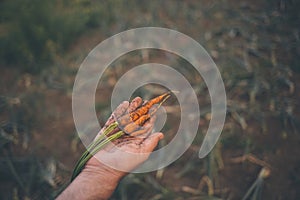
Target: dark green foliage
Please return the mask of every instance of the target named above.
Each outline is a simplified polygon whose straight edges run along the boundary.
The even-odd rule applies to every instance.
[[[88,29],[99,26],[101,21],[106,13],[105,4],[95,3],[86,0],[72,1],[61,1],[46,0],[42,1],[38,0],[18,0],[8,1],[8,0],[1,3],[0,14],[0,64],[17,67],[28,72],[35,73],[41,71],[42,68],[48,66],[52,63],[56,56],[60,56],[64,51],[80,34]],[[104,18],[109,21],[111,17],[107,16]]]

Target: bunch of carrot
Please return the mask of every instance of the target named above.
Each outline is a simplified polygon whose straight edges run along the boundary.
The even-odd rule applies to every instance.
[[[118,117],[115,122],[111,123],[107,128],[105,128],[102,134],[88,146],[87,150],[82,154],[75,167],[71,179],[72,182],[82,170],[84,167],[87,161],[107,144],[111,141],[113,141],[125,135],[135,136],[143,134],[149,131],[143,127],[146,122],[151,119],[151,118],[157,111],[164,101],[165,102],[170,96],[170,92],[167,92],[148,101],[135,110],[130,112],[126,112],[121,116]],[[158,104],[158,106],[152,110],[155,104]]]

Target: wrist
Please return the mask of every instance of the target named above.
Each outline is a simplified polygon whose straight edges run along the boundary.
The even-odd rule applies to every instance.
[[[119,182],[125,175],[125,173],[118,171],[107,166],[101,163],[96,159],[93,157],[86,165],[82,171],[74,181],[79,181],[77,182],[83,183],[84,182],[89,190],[89,194],[91,194],[95,195],[96,199],[108,199],[112,194],[116,188]]]
[[[90,184],[94,184],[96,186],[103,187],[104,183],[108,186],[111,187],[115,188],[120,180],[121,180],[123,176],[122,173],[119,172],[106,166],[96,166],[86,165],[84,169],[82,171],[78,176],[79,179],[87,179]]]
[[[72,182],[66,189],[56,200],[61,200],[70,199],[75,200],[90,199],[88,200],[97,199],[106,200],[111,196],[118,184],[121,178],[127,174],[113,169],[101,163],[93,157],[88,162],[82,171]]]
[[[102,163],[97,159],[94,157],[92,157],[86,164],[84,168],[80,174],[82,174],[82,176],[89,176],[97,181],[101,182],[102,180],[107,181],[108,179],[114,182],[118,183],[127,173],[122,171],[117,170],[106,165]]]

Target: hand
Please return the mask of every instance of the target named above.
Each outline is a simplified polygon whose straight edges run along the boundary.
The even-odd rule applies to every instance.
[[[156,133],[149,136],[152,130],[155,121],[155,117],[152,117],[143,127],[145,133],[136,137],[125,135],[118,139],[112,142],[115,144],[106,146],[103,150],[99,151],[96,155],[87,162],[86,168],[99,165],[99,166],[103,165],[99,160],[109,164],[113,168],[122,169],[122,171],[114,170],[113,171],[121,176],[131,171],[148,158],[150,154],[157,145],[158,141],[163,138],[163,133]],[[99,133],[99,135],[103,133],[101,132],[112,123],[113,123],[121,116],[127,113],[129,113],[137,109],[143,102],[141,98],[137,97],[129,104],[126,100],[118,106],[102,129]]]
[[[163,138],[163,133],[156,133],[149,135],[152,130],[155,119],[154,117],[142,127],[146,130],[142,137],[138,137],[124,136],[114,141],[115,146],[111,144],[101,150],[87,162],[84,169],[70,185],[57,199],[106,199],[110,197],[121,178],[146,160],[157,145],[159,140]],[[99,133],[99,135],[103,133],[101,132],[119,117],[125,113],[133,111],[142,104],[142,99],[137,96],[129,105],[129,102],[125,101],[118,106]],[[108,166],[98,160],[104,161],[111,164]],[[114,166],[119,169],[122,168],[122,172],[109,166]],[[135,154],[124,154],[124,152],[137,153]]]

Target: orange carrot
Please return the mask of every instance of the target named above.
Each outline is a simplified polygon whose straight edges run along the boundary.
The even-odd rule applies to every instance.
[[[168,93],[165,93],[148,101],[146,104],[139,108],[135,111],[131,113],[130,112],[130,117],[132,121],[136,121],[138,119],[143,115],[147,114],[152,106],[156,104],[158,104],[165,100],[170,96],[170,92],[166,92]]]
[[[147,114],[145,114],[141,116],[133,122],[126,125],[123,130],[126,133],[131,135],[132,133],[137,131],[137,130],[141,129],[143,125],[144,125],[146,121],[150,120],[150,119],[157,111],[161,105],[166,99],[170,97],[171,96],[167,93],[163,95],[162,95],[151,100],[150,100],[151,102],[148,106],[152,104],[153,105],[159,103],[159,104],[150,114],[149,111],[152,108],[150,107],[146,107],[147,110],[148,108]],[[146,104],[137,110],[138,111],[142,109],[147,103]],[[143,112],[145,110],[144,108]],[[141,111],[140,113],[142,113]],[[154,100],[156,101],[153,101]]]
[[[118,122],[120,127],[124,127],[130,123],[136,121],[142,116],[148,113],[150,109],[151,109],[153,105],[158,104],[163,102],[168,98],[170,97],[170,92],[168,92],[161,95],[150,100],[135,111],[129,113],[122,116],[117,119]],[[151,116],[148,118],[149,119]],[[137,123],[140,124],[142,123]],[[155,110],[154,112],[156,112]]]
[[[146,121],[150,119],[152,115],[151,114],[147,114],[142,116],[134,122],[130,123],[124,127],[123,131],[128,134],[132,133],[132,132],[136,131],[144,125]]]

